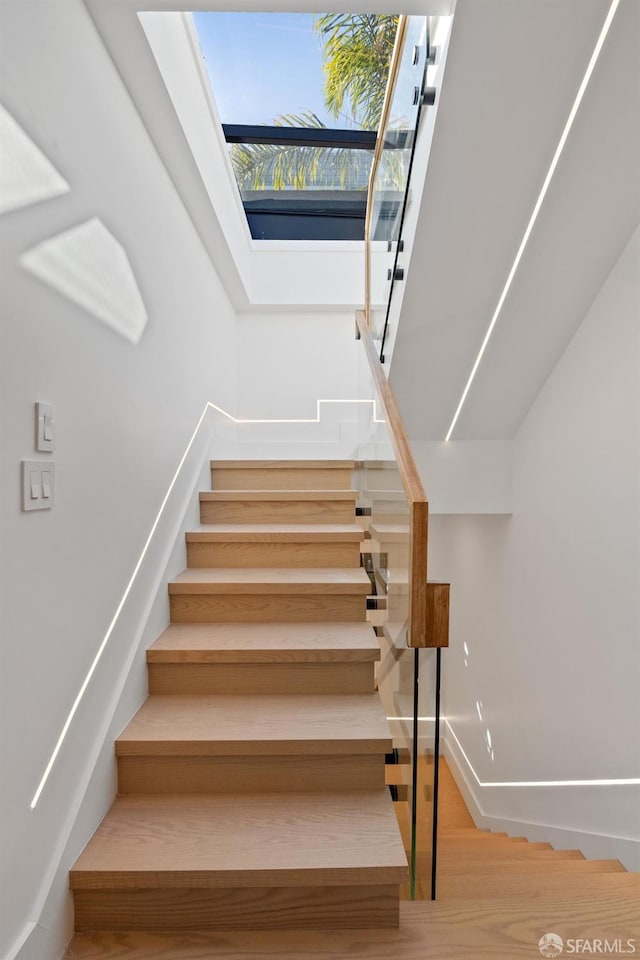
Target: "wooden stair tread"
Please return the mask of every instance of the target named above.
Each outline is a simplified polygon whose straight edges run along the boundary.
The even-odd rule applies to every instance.
[[[258,523],[249,525],[245,524],[221,523],[219,524],[202,524],[186,533],[187,542],[240,542],[244,543],[273,542],[358,542],[362,540],[362,528],[356,524],[266,524]]]
[[[359,567],[329,568],[222,568],[189,568],[181,572],[169,585],[169,593],[174,595],[202,593],[209,594],[244,594],[261,592],[275,594],[358,594],[365,596],[371,591],[371,583],[364,569]]]
[[[555,897],[498,901],[415,901],[400,903],[401,926],[396,930],[343,930],[330,936],[325,931],[215,932],[156,933],[152,932],[94,932],[76,935],[64,960],[241,960],[361,960],[443,960],[529,960],[538,955],[537,941],[543,932],[552,930],[565,939],[578,936],[584,939],[640,939],[640,926],[637,899],[604,892],[598,897]]]
[[[497,844],[527,843],[526,837],[511,837],[507,835],[489,835],[481,833],[478,835],[473,835],[466,837],[462,835],[449,835],[445,834],[441,835],[440,839],[453,845],[457,843],[482,844],[489,846]]]
[[[480,899],[519,897],[528,897],[535,898],[556,894],[567,896],[570,888],[571,894],[575,896],[597,896],[606,892],[638,897],[638,908],[640,912],[640,875],[623,872],[607,873],[591,872],[577,873],[571,877],[569,882],[565,874],[555,874],[551,870],[545,875],[528,875],[525,871],[509,875],[507,879],[497,874],[475,872],[466,876],[443,873],[438,880],[438,895],[442,900],[455,897],[462,899],[473,897]]]
[[[213,491],[203,491],[199,493],[200,501],[285,501],[350,501],[355,503],[359,493],[354,490],[311,490],[307,489],[301,490],[257,490],[217,489]]]
[[[493,831],[489,829],[476,827],[472,823],[466,826],[460,825],[443,827],[439,827],[439,834],[442,836],[471,836],[498,837],[509,837],[510,835],[505,831]]]
[[[290,794],[285,798],[275,794],[126,796],[118,798],[69,874],[72,889],[92,889],[228,887],[342,884],[397,884],[407,880],[408,869],[395,815],[386,790],[348,793]]]
[[[619,860],[577,860],[556,858],[543,860],[536,860],[524,857],[520,860],[490,859],[488,857],[480,861],[470,861],[465,864],[465,873],[472,874],[477,878],[487,874],[496,874],[505,877],[515,874],[538,875],[546,875],[555,873],[566,874],[597,873],[613,873],[626,872],[624,867]],[[454,872],[458,874],[460,867],[459,862],[452,863],[445,859],[444,863],[438,863],[438,877]]]
[[[148,662],[265,663],[289,661],[308,662],[347,661],[375,661],[380,659],[379,643],[369,624],[365,622],[289,623],[180,624],[171,624],[147,650]]]
[[[313,469],[355,469],[355,462],[351,460],[210,460],[211,469],[219,468],[224,469]]]
[[[474,827],[461,827],[457,828],[440,828],[438,832],[439,839],[444,840],[481,841],[504,841],[526,843],[526,837],[522,836],[512,836],[505,832],[496,832]]]
[[[373,521],[369,525],[369,531],[374,538],[382,539],[388,542],[405,542],[409,539],[410,529],[408,522],[404,524],[396,523],[383,523],[378,519]]]
[[[153,695],[148,698],[116,741],[117,756],[147,755],[279,755],[304,753],[308,755],[361,754],[384,754],[390,750],[392,742],[382,704],[378,694],[312,695],[305,694],[187,695]]]
[[[471,861],[477,861],[501,859],[508,860],[535,860],[539,859],[552,861],[558,859],[583,861],[584,857],[579,850],[555,850],[548,844],[530,844],[522,845],[518,844],[497,846],[489,849],[478,846],[474,847],[462,847],[452,848],[448,847],[438,842],[438,869],[446,864],[456,865],[463,872]]]

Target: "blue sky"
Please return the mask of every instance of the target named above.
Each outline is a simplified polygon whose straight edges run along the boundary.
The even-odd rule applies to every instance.
[[[270,123],[278,114],[314,112],[329,126],[347,126],[346,122],[337,122],[324,111],[321,37],[313,29],[313,15],[298,13],[197,13],[193,15],[216,103],[223,123]]]

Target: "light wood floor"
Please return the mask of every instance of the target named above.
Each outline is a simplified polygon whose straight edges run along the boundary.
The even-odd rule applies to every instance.
[[[537,945],[542,934],[553,931],[563,938],[640,940],[640,924],[637,903],[614,896],[603,896],[597,900],[586,898],[494,901],[472,900],[461,902],[409,902],[401,904],[401,922],[399,930],[322,932],[200,933],[168,935],[148,933],[113,933],[87,934],[76,937],[67,955],[67,960],[232,960],[399,960],[533,960],[541,958]]]
[[[524,839],[477,830],[445,761],[440,762],[438,901],[402,901],[399,930],[212,932],[158,933],[134,931],[84,933],[74,938],[65,960],[348,960],[533,960],[539,956],[538,941],[546,932],[554,932],[564,939],[605,940],[632,941],[640,950],[640,887],[638,875],[626,873],[618,860],[589,861],[578,851],[556,851],[546,843],[529,843]],[[426,859],[418,891],[424,893],[429,884]],[[422,834],[421,853],[425,855],[430,844],[427,831]],[[424,760],[422,778],[432,778],[432,765]],[[396,805],[402,830],[407,826],[401,803]]]

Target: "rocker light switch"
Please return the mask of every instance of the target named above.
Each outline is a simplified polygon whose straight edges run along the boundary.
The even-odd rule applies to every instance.
[[[22,461],[22,510],[27,511],[51,509],[55,500],[55,464],[48,460],[43,459],[35,461]]]
[[[55,449],[55,422],[53,406],[39,401],[36,405],[36,449],[41,452],[53,452]]]
[[[31,501],[40,499],[41,492],[40,477],[40,472],[31,470],[30,473],[30,497]]]

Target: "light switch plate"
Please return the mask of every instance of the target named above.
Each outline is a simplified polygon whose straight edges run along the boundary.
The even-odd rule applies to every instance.
[[[55,501],[55,466],[53,462],[41,459],[35,461],[23,460],[21,465],[22,469],[22,510],[27,511],[51,509]]]
[[[41,452],[53,452],[55,449],[55,427],[54,410],[52,405],[47,403],[39,402],[36,405],[36,449]]]

